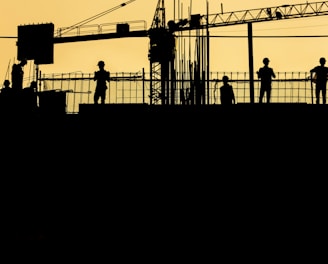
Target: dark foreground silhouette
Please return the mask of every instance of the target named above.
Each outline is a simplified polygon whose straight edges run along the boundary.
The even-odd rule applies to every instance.
[[[1,115],[2,158],[1,167],[2,172],[3,200],[2,214],[3,218],[2,238],[6,240],[53,240],[57,241],[107,239],[114,241],[139,241],[143,239],[150,241],[192,241],[196,239],[208,239],[214,234],[227,237],[246,237],[266,231],[272,235],[287,233],[299,239],[299,226],[304,232],[305,214],[314,218],[313,209],[322,202],[323,186],[322,162],[325,157],[321,155],[326,142],[317,142],[317,134],[324,131],[324,124],[318,121],[326,117],[328,112],[324,105],[283,105],[269,104],[196,107],[131,105],[92,105],[81,106],[79,115]],[[99,137],[104,139],[99,143]]]

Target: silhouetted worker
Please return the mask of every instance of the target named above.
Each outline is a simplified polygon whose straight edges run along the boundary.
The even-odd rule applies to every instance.
[[[10,84],[11,84],[9,80],[5,80],[3,84],[3,88],[1,89],[1,93],[4,94],[10,94],[11,90]]]
[[[15,100],[13,94],[14,96],[13,90],[10,86],[11,82],[9,80],[5,80],[2,87],[0,95],[0,105],[1,109],[8,109],[12,107],[14,107]]]
[[[5,80],[2,87],[0,97],[0,101],[1,107],[5,107],[11,104],[12,87],[11,89],[10,85],[10,81],[9,80]]]
[[[259,71],[257,71],[258,78],[261,80],[260,85],[259,103],[262,103],[264,95],[266,92],[267,103],[270,103],[271,96],[272,82],[272,78],[275,78],[276,76],[273,69],[272,68],[268,66],[270,61],[269,60],[268,58],[264,58],[263,61],[264,66],[259,69]]]
[[[228,105],[235,104],[235,97],[232,85],[228,84],[229,78],[228,76],[223,76],[222,78],[223,84],[220,88],[220,95],[221,105]]]
[[[313,80],[312,75],[314,73],[315,73],[315,77],[314,81],[316,84],[315,94],[316,98],[316,104],[319,104],[320,100],[320,91],[322,95],[322,103],[325,104],[326,104],[326,89],[328,74],[328,67],[325,66],[326,60],[324,57],[321,57],[319,61],[320,63],[320,65],[315,67],[314,68],[310,70],[311,76],[311,80]]]
[[[24,74],[23,67],[27,64],[27,60],[26,59],[22,59],[19,64],[13,64],[12,69],[11,75],[12,79],[12,89],[15,91],[21,91],[23,88],[23,80]]]
[[[30,86],[23,89],[22,95],[22,97],[23,95],[21,104],[23,104],[22,107],[25,107],[26,110],[31,110],[35,111],[37,108],[37,82],[35,81],[31,81]]]
[[[110,81],[110,72],[104,69],[105,64],[104,61],[99,61],[98,63],[99,71],[96,71],[94,75],[94,81],[97,81],[96,87],[94,95],[94,103],[98,105],[99,97],[101,101],[101,104],[105,104],[107,86],[107,83],[105,83]]]
[[[30,90],[34,92],[38,91],[37,90],[37,82],[35,81],[31,81],[30,86],[29,87],[25,87],[24,90]]]

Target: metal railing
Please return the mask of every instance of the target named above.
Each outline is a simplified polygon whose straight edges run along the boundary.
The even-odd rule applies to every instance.
[[[93,73],[79,73],[43,74],[39,79],[39,92],[50,91],[61,91],[66,93],[66,112],[72,114],[79,113],[79,104],[93,104],[93,95],[95,87],[95,82],[93,79]],[[106,104],[150,104],[150,75],[142,71],[135,73],[124,73],[126,72],[111,73],[111,79],[106,97]],[[313,104],[313,94],[309,72],[276,72],[276,78],[272,81],[271,103],[302,103]],[[220,93],[219,88],[222,84],[222,76],[227,75],[229,78],[229,82],[233,87],[236,99],[236,103],[250,103],[250,81],[248,72],[210,72],[209,86],[205,95],[208,99],[209,104],[220,104]],[[180,99],[180,90],[187,91],[190,81],[182,81],[176,78],[175,104],[181,104]],[[255,103],[258,103],[260,82],[257,78],[254,82],[254,97]]]

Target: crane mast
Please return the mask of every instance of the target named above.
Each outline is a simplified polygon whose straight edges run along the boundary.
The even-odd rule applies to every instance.
[[[164,105],[169,104],[174,102],[175,86],[174,78],[175,72],[174,62],[175,56],[175,38],[172,31],[166,28],[166,22],[164,0],[159,0],[155,12],[151,27],[148,32],[150,41],[149,46],[149,52],[148,56],[150,63],[150,74],[151,78],[150,85],[150,104],[157,103],[159,102]]]

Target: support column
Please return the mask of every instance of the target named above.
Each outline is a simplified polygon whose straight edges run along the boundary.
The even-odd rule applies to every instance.
[[[249,62],[249,72],[250,98],[250,102],[253,103],[254,103],[254,75],[253,56],[253,46],[252,39],[253,41],[252,28],[252,23],[248,23],[248,44]]]

